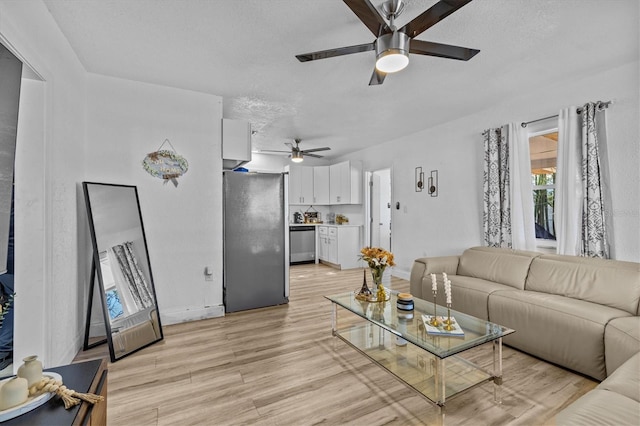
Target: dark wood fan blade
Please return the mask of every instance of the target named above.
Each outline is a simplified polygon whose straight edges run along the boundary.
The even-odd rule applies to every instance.
[[[446,58],[467,61],[480,52],[480,50],[444,44],[413,39],[410,42],[410,53],[417,54],[441,57]]]
[[[304,155],[305,156],[307,156],[317,158],[324,158],[323,156],[315,154],[309,154],[305,152]]]
[[[323,147],[321,148],[317,148],[311,149],[305,150],[307,149],[300,151],[303,152],[305,154],[313,152],[324,151],[332,149],[328,147]]]
[[[415,18],[399,30],[406,34],[412,39],[424,31],[442,20],[468,3],[473,0],[441,0],[430,8]]]
[[[380,85],[383,83],[386,76],[386,73],[384,73],[380,71],[376,68],[375,67],[369,83],[369,86],[374,85]]]
[[[332,49],[310,53],[304,54],[296,55],[296,58],[301,62],[305,62],[310,61],[351,54],[369,51],[375,49],[375,43],[367,43],[369,44],[364,44]]]
[[[391,31],[384,19],[377,10],[371,3],[369,0],[343,0],[345,4],[349,7],[364,24],[376,37]]]

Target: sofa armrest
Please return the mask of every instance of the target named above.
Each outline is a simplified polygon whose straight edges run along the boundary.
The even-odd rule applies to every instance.
[[[459,260],[459,256],[445,256],[441,257],[429,257],[416,259],[413,264],[410,277],[410,291],[413,296],[424,299],[430,295],[424,295],[422,289],[423,288],[422,284],[425,277],[431,282],[429,276],[431,273],[440,274],[444,272],[450,275],[455,275],[457,272]]]

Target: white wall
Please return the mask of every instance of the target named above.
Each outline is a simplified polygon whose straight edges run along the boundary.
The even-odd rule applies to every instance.
[[[222,315],[222,196],[220,151],[222,104],[220,97],[92,75],[88,76],[44,5],[38,1],[0,1],[0,40],[43,80],[24,80],[21,96],[21,110],[16,157],[16,283],[14,357],[17,366],[23,357],[36,353],[47,368],[71,362],[80,347],[83,336],[91,250],[84,203],[79,183],[85,180],[132,184],[138,187],[162,317],[164,324],[215,315]],[[190,168],[177,189],[149,175],[142,169],[141,162],[147,153],[155,150],[168,137],[181,154],[189,160]],[[212,266],[215,281],[204,282],[204,266]]]
[[[392,208],[393,232],[392,244],[397,264],[394,274],[407,277],[414,259],[418,257],[458,254],[468,247],[482,244],[482,131],[487,128],[499,126],[506,123],[528,121],[556,113],[562,108],[572,105],[581,105],[588,101],[613,100],[613,105],[607,110],[608,150],[611,178],[615,245],[612,250],[616,259],[640,262],[640,152],[638,119],[640,115],[639,100],[639,66],[637,61],[575,80],[571,76],[551,87],[526,88],[506,99],[497,99],[496,104],[476,113],[370,149],[350,154],[341,159],[358,159],[363,161],[364,169],[370,171],[392,166],[392,180],[393,204],[400,201],[400,209]],[[414,192],[414,168],[422,166],[426,176],[436,168],[439,172],[439,194],[437,198],[430,197],[426,192]],[[397,153],[391,160],[389,152]]]
[[[137,186],[161,318],[164,325],[195,319],[223,315],[222,296],[222,187],[221,134],[222,98],[217,96],[97,75],[89,73],[87,95],[86,180],[90,181],[133,185]],[[178,153],[189,161],[189,171],[179,179],[177,187],[152,176],[143,169],[142,161],[147,154],[157,150],[165,139],[169,140]],[[213,267],[214,281],[205,281],[204,270],[206,266]],[[172,149],[167,144],[162,149]]]
[[[14,356],[17,366],[22,358],[36,353],[47,367],[66,363],[75,355],[83,321],[83,289],[79,282],[78,241],[82,234],[78,232],[76,182],[82,179],[84,172],[84,103],[85,73],[77,58],[42,2],[22,1],[1,1],[0,6],[0,37],[5,45],[42,77],[43,81],[25,80],[21,98],[16,159],[15,234],[16,250]]]

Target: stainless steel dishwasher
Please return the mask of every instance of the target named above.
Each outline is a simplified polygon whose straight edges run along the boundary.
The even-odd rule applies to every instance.
[[[316,226],[290,226],[290,264],[315,263],[315,249],[316,245],[315,238]]]

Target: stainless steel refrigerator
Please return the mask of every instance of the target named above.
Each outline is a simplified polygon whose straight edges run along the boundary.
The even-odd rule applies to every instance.
[[[287,174],[261,174],[226,171],[223,177],[224,199],[224,301],[226,313],[287,303],[289,294],[289,240],[287,186]]]

